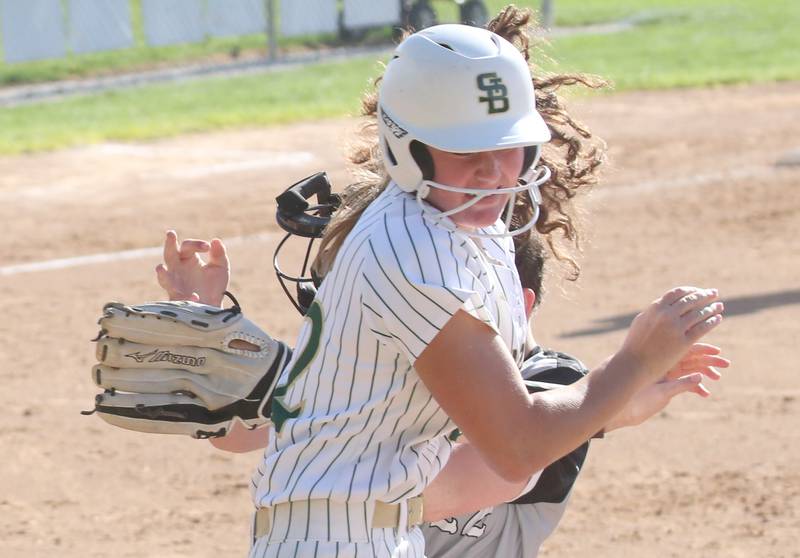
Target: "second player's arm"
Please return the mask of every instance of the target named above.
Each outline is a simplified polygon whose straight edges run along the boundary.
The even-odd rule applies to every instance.
[[[220,450],[236,453],[243,453],[265,448],[268,444],[269,438],[269,429],[266,427],[261,427],[254,429],[249,429],[239,422],[234,422],[230,432],[223,437],[209,438],[211,445]]]

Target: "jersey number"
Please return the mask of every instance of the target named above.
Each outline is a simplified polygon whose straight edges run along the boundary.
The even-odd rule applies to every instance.
[[[321,305],[315,300],[311,305],[305,317],[311,321],[311,332],[307,344],[290,370],[286,383],[276,386],[273,393],[273,399],[271,411],[271,419],[275,426],[276,432],[280,433],[282,427],[287,419],[299,416],[304,404],[304,400],[293,408],[289,408],[284,399],[290,387],[304,372],[316,354],[319,347],[323,321]]]

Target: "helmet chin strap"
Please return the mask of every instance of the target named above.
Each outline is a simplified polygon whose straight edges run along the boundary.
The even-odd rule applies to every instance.
[[[528,231],[535,225],[540,213],[539,206],[542,201],[539,186],[549,180],[551,173],[549,168],[543,166],[535,167],[539,157],[519,180],[517,186],[511,187],[503,187],[491,190],[450,186],[430,180],[423,180],[417,191],[416,199],[423,212],[429,216],[436,224],[453,231],[457,230],[468,236],[489,238],[515,236]],[[510,195],[505,211],[506,215],[504,222],[506,232],[498,233],[485,232],[480,229],[469,229],[458,225],[448,218],[473,206],[485,198],[494,195]],[[470,194],[474,197],[456,207],[442,212],[428,203],[424,203],[424,199],[428,196],[432,188],[457,193]],[[510,226],[517,194],[521,192],[527,192],[531,199],[534,213],[531,219],[523,226],[512,231]]]

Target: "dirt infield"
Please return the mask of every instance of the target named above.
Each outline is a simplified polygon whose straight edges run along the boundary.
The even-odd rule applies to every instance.
[[[773,165],[786,150],[800,147],[800,82],[777,85],[611,95],[575,103],[577,113],[609,142],[612,165],[604,181],[586,201],[590,241],[586,243],[582,278],[576,286],[552,280],[536,326],[538,340],[595,364],[617,347],[634,312],[670,286],[689,283],[719,287],[727,303],[728,317],[710,340],[723,346],[734,364],[706,401],[687,395],[646,425],[595,441],[561,528],[547,544],[543,556],[749,557],[799,557],[797,535],[800,531],[800,450],[797,441],[800,407],[797,344],[800,339],[800,167]],[[260,454],[232,455],[215,451],[207,442],[119,431],[78,412],[91,406],[95,391],[89,378],[95,322],[102,303],[113,298],[133,302],[160,297],[152,268],[160,259],[152,253],[120,259],[119,251],[158,246],[163,229],[174,226],[182,236],[243,238],[229,246],[234,267],[233,289],[251,317],[276,336],[291,341],[300,319],[291,312],[271,272],[271,255],[278,233],[274,220],[274,196],[283,186],[318,169],[328,169],[336,184],[346,184],[341,151],[354,121],[339,121],[188,137],[136,145],[107,145],[0,160],[0,220],[4,231],[0,259],[0,281],[5,318],[0,325],[0,372],[4,426],[0,433],[0,554],[4,557],[196,557],[245,556],[248,544],[249,476]],[[103,253],[113,254],[102,262],[61,261],[33,268],[26,264]]]

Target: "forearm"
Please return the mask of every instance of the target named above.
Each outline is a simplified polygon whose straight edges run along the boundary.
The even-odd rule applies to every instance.
[[[268,444],[269,440],[269,429],[265,427],[260,427],[253,430],[247,428],[237,421],[233,425],[230,432],[225,437],[209,438],[210,443],[217,449],[235,453],[243,453],[265,448]]]
[[[530,470],[541,469],[565,455],[605,428],[618,416],[642,385],[641,375],[633,373],[636,364],[614,356],[603,363],[578,382],[568,386],[532,395],[526,419],[515,434],[520,440],[519,446]]]
[[[496,473],[484,460],[477,449],[471,444],[467,442],[455,446],[445,467],[426,488],[424,492],[424,520],[430,522],[467,513],[506,502],[517,497],[528,481],[509,482]]]
[[[480,452],[483,459],[500,476],[508,481],[522,481],[580,445],[600,430],[620,410],[646,379],[638,363],[614,356],[576,384],[542,393],[530,395],[521,379],[519,370],[498,335],[470,316],[457,313],[417,360],[415,367],[428,388],[445,411]],[[465,343],[464,339],[474,339],[474,343]]]
[[[609,400],[608,388],[620,396],[620,401],[626,401],[625,396],[613,382],[614,367],[618,363],[611,363],[612,369],[607,371],[607,362],[592,372],[588,380],[575,386],[537,394],[533,405],[539,414],[537,432],[517,433],[518,437],[529,443],[534,435],[538,435],[540,441],[535,442],[543,449],[532,460],[548,461],[542,464],[543,468],[574,449],[601,430],[590,424],[614,424],[604,422],[603,417],[612,412],[615,402]],[[456,445],[445,468],[425,490],[425,521],[434,521],[501,504],[518,497],[529,480],[508,481],[496,472],[481,455],[475,446],[467,442]],[[540,459],[547,446],[555,447],[566,436],[579,441],[560,444],[563,449],[557,449],[550,453],[553,457]],[[553,433],[552,439],[544,438],[547,432]],[[613,415],[614,421],[620,416],[619,412]]]

